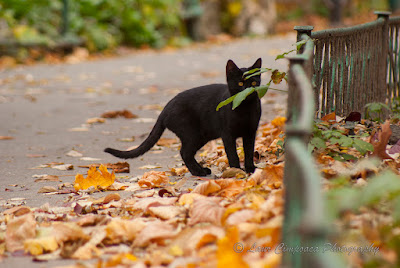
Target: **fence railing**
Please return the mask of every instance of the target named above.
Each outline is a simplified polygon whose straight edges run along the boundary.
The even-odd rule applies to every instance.
[[[309,36],[314,40],[313,85],[317,110],[319,117],[334,111],[339,115],[345,116],[354,110],[363,114],[365,105],[372,102],[387,102],[395,96],[399,96],[399,38],[400,18],[389,18],[389,12],[376,12],[378,17],[376,21],[346,28],[331,29],[314,32],[309,31]],[[301,31],[305,27],[297,27],[296,30]]]
[[[322,249],[326,241],[326,234],[325,221],[321,188],[321,180],[314,166],[311,154],[307,150],[307,143],[312,131],[315,107],[313,89],[311,82],[314,41],[304,33],[297,39],[307,40],[301,54],[289,58],[289,82],[288,113],[291,119],[286,126],[285,165],[284,183],[285,187],[285,218],[282,235],[284,245],[293,251],[284,252],[282,267],[344,267],[340,260],[334,259],[330,254],[324,253],[320,250],[314,253],[306,253],[302,250],[312,247]]]

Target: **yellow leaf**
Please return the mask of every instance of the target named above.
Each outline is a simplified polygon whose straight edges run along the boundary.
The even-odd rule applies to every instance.
[[[286,118],[284,117],[275,117],[271,122],[271,124],[275,127],[281,127],[285,124],[286,120]]]
[[[244,267],[249,267],[247,263],[243,259],[243,253],[245,253],[244,246],[239,240],[239,232],[236,227],[232,227],[227,230],[226,236],[222,238],[217,241],[217,267],[220,268],[231,267],[229,268]]]
[[[30,253],[30,254],[35,256],[40,255],[46,252],[51,252],[55,251],[58,247],[58,244],[55,237],[53,236],[46,236],[48,237],[44,237],[33,239],[27,239],[24,243],[24,247],[25,251]]]
[[[240,1],[236,1],[234,2],[230,2],[228,5],[228,11],[231,16],[235,17],[239,15],[242,9],[242,3],[241,5]]]
[[[105,266],[106,267],[127,266],[132,265],[137,261],[137,258],[133,255],[129,253],[120,253],[111,257],[106,261]]]
[[[86,180],[81,174],[77,174],[75,178],[74,186],[75,190],[85,190],[92,186],[96,188],[103,189],[107,188],[108,187],[113,184],[115,179],[115,175],[113,171],[111,175],[107,169],[104,165],[100,165],[99,170],[99,172],[94,166],[89,169],[88,174]]]

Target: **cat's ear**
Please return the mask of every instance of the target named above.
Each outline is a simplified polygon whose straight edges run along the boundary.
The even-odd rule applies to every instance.
[[[227,75],[229,73],[236,72],[240,70],[237,66],[233,61],[229,59],[226,66],[226,71]]]
[[[255,63],[254,63],[252,67],[251,67],[248,69],[261,68],[262,64],[262,59],[260,58],[258,58]]]

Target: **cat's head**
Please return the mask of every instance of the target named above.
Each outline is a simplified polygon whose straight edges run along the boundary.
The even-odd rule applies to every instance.
[[[244,73],[255,68],[261,68],[262,61],[260,57],[251,67],[247,68],[239,68],[232,60],[228,60],[226,67],[226,74],[227,82],[231,95],[237,94],[239,92],[247,88],[252,87],[256,87],[260,85],[261,81],[261,75],[257,75],[247,79],[243,76]]]

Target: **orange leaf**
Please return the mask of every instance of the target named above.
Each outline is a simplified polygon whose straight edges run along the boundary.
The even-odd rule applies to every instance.
[[[222,238],[217,241],[217,267],[220,268],[231,267],[229,268],[244,267],[249,267],[247,263],[243,259],[243,254],[247,251],[243,249],[245,245],[240,242],[239,237],[239,232],[236,227],[232,227],[227,230],[226,236]]]
[[[24,241],[27,239],[34,238],[36,235],[36,222],[34,217],[32,213],[29,213],[15,218],[9,222],[8,221],[5,237],[6,246],[8,251],[11,252],[24,249]]]
[[[96,168],[97,167],[91,167],[88,172],[87,178],[85,179],[82,174],[77,174],[75,178],[74,186],[75,190],[85,190],[92,186],[96,188],[104,189],[108,187],[113,184],[115,179],[115,176],[114,171],[111,175],[107,169],[104,165],[100,165],[99,170],[98,172]]]
[[[331,113],[326,115],[321,118],[321,120],[329,123],[335,123],[336,121],[336,116],[335,112],[333,112]]]
[[[386,148],[389,140],[392,133],[392,131],[390,127],[390,123],[388,120],[381,126],[381,130],[378,134],[378,140],[375,140],[372,136],[370,139],[370,143],[374,146],[374,150],[372,154],[374,156],[376,156],[382,159],[394,159],[386,153]]]
[[[139,186],[142,187],[146,187],[150,188],[159,187],[163,185],[163,184],[167,184],[169,183],[169,179],[165,172],[155,171],[151,171],[143,174],[142,178],[138,181]]]

